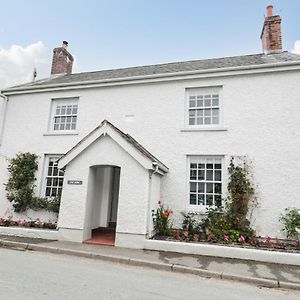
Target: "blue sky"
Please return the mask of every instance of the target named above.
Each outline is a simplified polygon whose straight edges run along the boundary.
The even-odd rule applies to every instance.
[[[18,1],[14,0],[6,1],[0,0],[1,10],[0,33],[0,49],[8,49],[13,45],[25,47],[41,40],[48,58],[51,57],[53,48],[60,45],[62,40],[69,40],[69,51],[76,56],[76,68],[77,72],[186,60],[248,54],[261,52],[260,34],[266,7],[270,3],[274,5],[274,12],[280,14],[282,18],[283,46],[285,50],[291,50],[296,40],[300,40],[300,0],[228,0],[224,1],[184,0],[100,0],[96,1],[88,0],[82,1],[34,0]]]

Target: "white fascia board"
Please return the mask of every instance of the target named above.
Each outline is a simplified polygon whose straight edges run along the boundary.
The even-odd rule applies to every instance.
[[[150,83],[172,81],[219,77],[236,76],[257,74],[264,73],[282,72],[300,70],[300,61],[295,62],[291,62],[275,63],[263,65],[253,65],[238,67],[219,68],[207,70],[203,70],[180,72],[161,74],[139,76],[131,77],[108,79],[102,80],[86,81],[70,83],[54,84],[43,85],[42,87],[35,86],[12,89],[1,91],[6,95],[21,94],[41,92],[50,91],[71,90],[84,89],[96,87],[113,86]]]
[[[103,127],[102,127],[97,130],[96,130],[91,134],[90,135],[85,137],[84,140],[83,140],[76,145],[64,156],[58,161],[58,168],[61,169],[65,167],[68,164],[83,151],[90,145],[98,138],[104,133]]]
[[[108,125],[107,128],[107,134],[117,143],[129,154],[137,161],[146,169],[153,169],[153,164],[152,160],[146,157],[141,153],[132,145],[126,141],[123,137],[112,128]]]
[[[139,163],[146,169],[153,169],[153,162],[148,158],[141,154],[134,146],[130,144],[121,136],[110,126],[106,124],[104,125],[85,138],[82,142],[78,144],[68,153],[58,161],[58,168],[61,169],[65,167],[75,158],[82,152],[90,145],[103,135],[108,135]]]

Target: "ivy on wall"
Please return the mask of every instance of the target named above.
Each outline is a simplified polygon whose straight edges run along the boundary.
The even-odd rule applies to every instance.
[[[60,199],[59,197],[53,198],[46,198],[36,197],[34,192],[35,186],[36,188],[35,181],[36,181],[35,174],[38,169],[38,165],[37,160],[38,156],[34,154],[28,152],[26,153],[19,153],[13,158],[9,160],[8,173],[9,171],[10,176],[5,188],[7,193],[7,199],[13,203],[13,207],[15,212],[23,212],[29,209],[38,210],[43,210],[52,211],[58,213],[59,211]]]

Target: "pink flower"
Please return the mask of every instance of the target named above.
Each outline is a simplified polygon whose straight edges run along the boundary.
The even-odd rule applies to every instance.
[[[171,210],[170,209],[169,214],[173,215],[173,210]]]
[[[238,240],[240,242],[245,242],[245,240],[244,236],[241,235]]]
[[[271,242],[272,238],[269,236],[266,237],[266,242],[269,243]]]
[[[224,236],[224,241],[228,242],[229,240],[229,236],[227,235]]]

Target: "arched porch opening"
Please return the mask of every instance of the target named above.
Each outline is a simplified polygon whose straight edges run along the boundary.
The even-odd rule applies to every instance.
[[[90,167],[88,181],[88,186],[86,208],[84,232],[84,237],[85,243],[94,244],[115,245],[115,237],[117,221],[120,180],[121,167],[110,165],[96,165]]]

